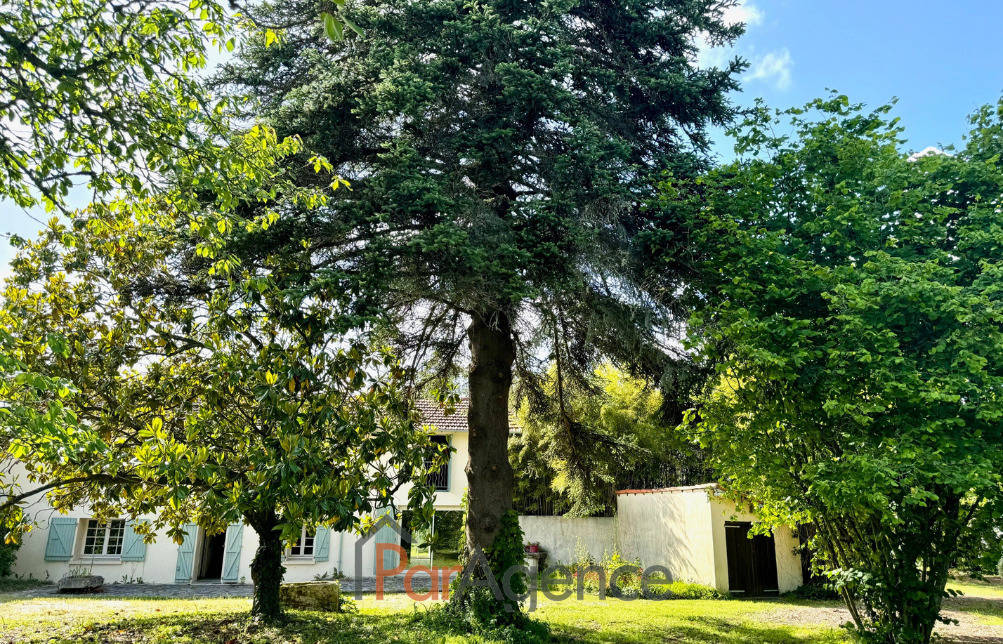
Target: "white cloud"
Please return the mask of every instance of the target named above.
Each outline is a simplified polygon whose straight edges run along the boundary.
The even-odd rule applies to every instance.
[[[939,147],[929,146],[922,150],[914,153],[909,156],[907,160],[913,162],[921,158],[928,156],[952,156]]]
[[[696,62],[701,68],[721,67],[734,57],[735,51],[734,47],[725,47],[713,46],[709,41],[705,31],[696,36],[695,43],[697,47]],[[740,0],[735,4],[722,11],[722,21],[728,26],[740,23],[744,23],[748,28],[762,23],[764,14],[758,7],[748,0]]]
[[[793,66],[793,62],[790,52],[786,47],[753,59],[751,67],[746,79],[750,81],[758,80],[771,83],[778,89],[786,89],[791,85],[792,79],[791,70]]]
[[[747,27],[761,24],[763,19],[763,12],[752,3],[745,0],[741,0],[740,2],[724,10],[723,15],[724,22],[728,25],[739,23],[744,23]]]
[[[717,47],[710,44],[705,33],[696,37],[697,52],[694,60],[698,66],[704,68],[725,66],[738,55],[750,61],[750,71],[745,77],[745,81],[759,81],[772,83],[778,89],[786,89],[792,84],[792,74],[793,60],[788,48],[774,50],[761,55],[755,55],[753,47],[743,47],[744,41],[740,37],[736,46]],[[730,25],[741,23],[746,24],[747,31],[764,23],[765,13],[750,0],[740,0],[722,12],[722,19],[725,24]]]

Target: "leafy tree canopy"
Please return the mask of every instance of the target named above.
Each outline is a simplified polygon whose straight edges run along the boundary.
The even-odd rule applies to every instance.
[[[346,5],[346,14],[367,36],[333,43],[314,27],[287,29],[277,47],[249,46],[218,78],[235,96],[248,97],[248,114],[264,118],[283,136],[300,136],[306,149],[321,156],[353,189],[333,191],[325,208],[285,211],[264,236],[230,251],[253,263],[270,254],[298,256],[307,286],[360,293],[356,306],[385,322],[375,329],[387,334],[415,372],[445,375],[469,359],[470,435],[468,545],[488,549],[511,502],[512,473],[507,457],[508,407],[513,361],[529,397],[546,398],[539,381],[551,362],[560,362],[569,379],[585,378],[604,357],[659,380],[680,362],[667,339],[677,330],[680,308],[676,296],[685,264],[666,259],[680,244],[676,228],[642,205],[654,194],[655,177],[668,167],[683,175],[702,167],[707,125],[726,122],[733,113],[726,98],[744,64],[736,60],[722,69],[695,66],[697,35],[726,44],[743,30],[723,23],[724,2],[713,0],[662,0],[510,2],[367,0]],[[290,21],[317,11],[312,0],[287,0],[262,7],[262,19]],[[322,180],[304,163],[298,185],[316,186]]]
[[[98,516],[153,516],[136,529],[147,534],[162,527],[179,540],[185,524],[197,523],[212,533],[235,521],[246,521],[259,534],[259,549],[251,568],[256,588],[254,613],[277,616],[283,539],[295,539],[303,525],[356,529],[363,515],[391,503],[391,493],[413,477],[419,482],[410,489],[411,505],[426,516],[431,510],[431,491],[423,482],[428,463],[437,466],[438,450],[418,428],[402,383],[405,372],[390,353],[370,348],[345,336],[340,303],[334,297],[298,297],[279,286],[285,266],[222,276],[213,274],[214,260],[194,251],[199,246],[184,238],[199,227],[179,228],[177,215],[158,201],[140,205],[94,206],[66,227],[55,220],[38,240],[24,244],[4,293],[0,328],[7,358],[0,393],[8,404],[0,414],[0,426],[8,456],[24,464],[27,478],[4,480],[8,509],[19,501],[26,484],[53,485],[48,497],[58,510],[86,502]],[[7,516],[13,530],[25,525],[16,509]]]
[[[228,138],[228,121],[231,111],[228,97],[210,95],[198,76],[212,56],[235,50],[246,37],[270,46],[277,39],[276,26],[248,21],[244,2],[207,0],[28,0],[0,6],[0,118],[6,125],[0,136],[0,194],[27,208],[41,200],[49,207],[61,206],[71,186],[84,182],[97,195],[121,188],[143,194],[170,179],[179,165],[200,169],[206,182],[224,166],[238,161],[233,154],[221,154],[220,144]],[[324,23],[334,38],[342,33],[340,2],[323,14]],[[312,24],[322,24],[317,14],[311,17]],[[198,181],[190,188],[202,190]]]
[[[958,542],[976,520],[990,539],[998,525],[1003,446],[1000,391],[1003,386],[1003,300],[1000,296],[1003,180],[1003,103],[976,112],[966,147],[954,153],[911,157],[901,150],[900,128],[886,106],[870,112],[839,95],[775,115],[762,106],[736,131],[741,159],[695,180],[665,182],[666,207],[689,211],[705,247],[705,310],[692,320],[692,341],[706,359],[716,363],[718,377],[696,410],[697,435],[729,488],[758,502],[763,519],[778,525],[812,524],[817,528],[817,562],[835,581],[862,636],[880,642],[927,642],[939,612],[949,568],[958,556]]]

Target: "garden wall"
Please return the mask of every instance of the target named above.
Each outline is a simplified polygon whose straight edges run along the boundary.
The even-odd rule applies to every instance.
[[[616,538],[616,519],[607,517],[583,518],[569,518],[558,516],[519,516],[519,523],[524,533],[524,542],[538,542],[548,555],[547,566],[559,563],[570,564],[576,560],[576,547],[579,541],[595,560],[602,559],[604,551],[612,552]]]

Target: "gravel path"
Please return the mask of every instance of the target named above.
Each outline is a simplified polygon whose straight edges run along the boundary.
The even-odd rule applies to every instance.
[[[250,584],[223,584],[216,582],[198,582],[190,584],[129,584],[117,583],[105,584],[101,594],[80,595],[86,597],[147,598],[184,599],[203,598],[251,597],[253,588]],[[357,586],[361,586],[361,591],[365,593],[375,592],[376,588],[375,578],[363,578],[359,580],[347,578],[340,580],[342,592],[348,595],[355,592]],[[54,584],[50,584],[12,593],[7,596],[24,597],[46,597],[58,595],[64,597],[74,595],[59,595]],[[404,593],[404,579],[403,575],[384,578],[384,593]],[[430,577],[423,573],[415,573],[410,587],[420,592],[430,588]]]
[[[945,617],[958,620],[957,624],[938,624],[936,632],[950,642],[961,644],[1003,644],[1003,627],[984,624],[977,615],[957,609],[962,608],[969,610],[977,609],[979,605],[991,605],[998,610],[1003,607],[1003,599],[966,595],[964,598],[945,600],[943,613]],[[795,606],[778,603],[776,608],[760,615],[764,621],[795,625],[826,625],[838,628],[852,619],[845,607],[814,605]]]

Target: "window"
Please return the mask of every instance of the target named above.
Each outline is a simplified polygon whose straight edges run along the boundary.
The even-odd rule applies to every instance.
[[[93,556],[121,556],[125,526],[125,521],[120,519],[104,522],[93,519],[87,521],[86,533],[83,548],[83,554]]]
[[[290,549],[289,556],[294,557],[312,557],[314,553],[314,534],[309,534],[305,525],[301,530],[301,535]]]
[[[432,443],[436,445],[445,445],[447,449],[445,454],[446,460],[438,469],[428,474],[427,479],[428,484],[436,490],[444,491],[448,490],[449,446],[449,442],[447,436],[437,435],[431,437]],[[431,461],[426,461],[425,465],[427,469],[432,465]]]

